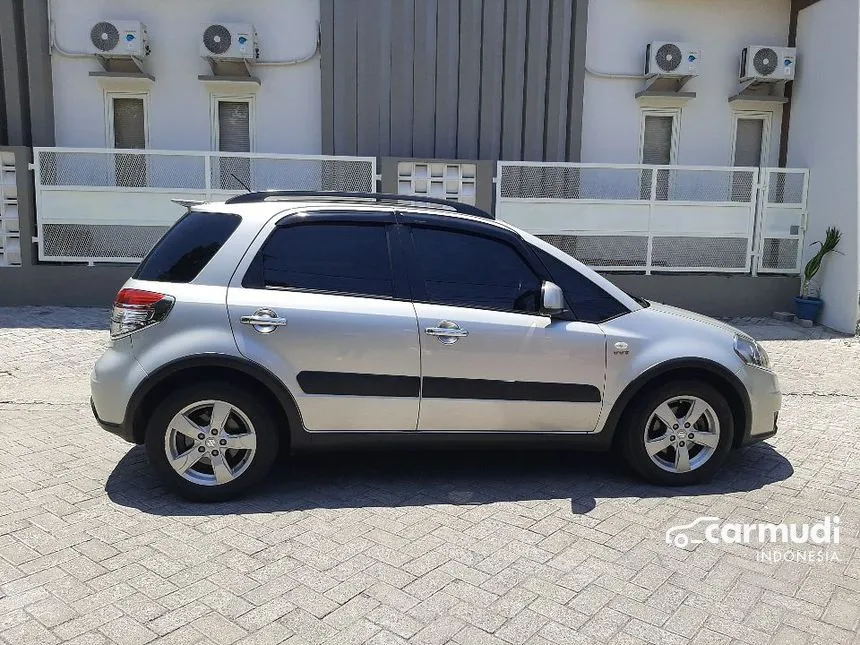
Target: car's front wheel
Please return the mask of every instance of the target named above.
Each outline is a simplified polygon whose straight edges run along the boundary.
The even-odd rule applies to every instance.
[[[278,433],[273,414],[258,396],[246,389],[222,382],[211,382],[192,385],[173,392],[160,403],[152,414],[146,432],[145,441],[148,457],[165,485],[187,499],[207,502],[222,501],[239,495],[261,480],[269,472],[278,450]]]
[[[724,396],[709,384],[698,381],[675,381],[651,389],[637,398],[625,419],[623,450],[626,460],[638,473],[654,483],[673,485],[690,484],[708,480],[725,460],[731,447],[734,433],[733,417],[729,404]]]

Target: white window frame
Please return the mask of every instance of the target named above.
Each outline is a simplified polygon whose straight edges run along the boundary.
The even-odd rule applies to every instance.
[[[669,164],[674,166],[677,162],[677,158],[680,134],[681,108],[649,108],[640,109],[639,140],[639,164],[643,163],[645,128],[646,117],[650,116],[659,117],[669,117],[673,118],[670,148],[670,159]]]
[[[732,119],[731,148],[729,160],[729,165],[734,167],[737,139],[738,119],[757,119],[763,121],[762,136],[762,147],[760,153],[760,163],[759,167],[766,167],[770,165],[769,155],[770,155],[773,118],[773,112],[767,111],[741,110],[733,110]]]
[[[109,149],[115,149],[116,144],[114,122],[114,99],[141,99],[143,102],[144,114],[144,131],[145,149],[150,149],[150,126],[151,100],[149,92],[112,91],[105,91],[105,117],[106,147]]]
[[[214,153],[219,151],[220,134],[219,113],[219,103],[223,101],[234,102],[244,102],[249,104],[249,142],[250,152],[256,152],[256,96],[247,94],[220,93],[211,95],[210,115],[211,129],[211,149]]]

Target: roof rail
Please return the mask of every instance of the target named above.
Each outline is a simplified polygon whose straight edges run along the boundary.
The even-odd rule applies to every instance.
[[[445,207],[458,213],[493,219],[491,215],[477,207],[449,200],[424,196],[377,193],[322,191],[275,190],[239,194],[227,200],[226,204],[241,204],[262,202],[270,198],[322,198],[370,200],[380,203],[391,202],[398,202],[427,203]]]

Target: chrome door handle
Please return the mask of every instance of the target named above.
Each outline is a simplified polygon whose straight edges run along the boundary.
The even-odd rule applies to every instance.
[[[271,309],[259,309],[251,315],[240,316],[240,323],[250,325],[259,333],[272,333],[277,327],[286,326],[288,321],[284,318],[279,316]]]
[[[441,321],[437,327],[429,327],[425,328],[425,334],[436,337],[442,344],[453,344],[461,338],[466,337],[470,334],[467,330],[461,328],[457,323],[449,321]]]

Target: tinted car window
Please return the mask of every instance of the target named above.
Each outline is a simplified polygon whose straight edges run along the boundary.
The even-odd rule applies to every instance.
[[[232,214],[191,211],[178,220],[167,232],[147,255],[139,266],[133,277],[137,279],[178,283],[186,283],[194,280],[240,224],[240,217]]]
[[[539,258],[549,272],[553,281],[561,287],[568,303],[577,319],[584,322],[602,322],[628,312],[627,308],[599,286],[573,268],[543,250],[533,247]]]
[[[382,225],[358,223],[312,223],[276,229],[265,243],[249,269],[243,286],[305,289],[306,290],[377,296],[393,296],[393,278],[386,227]]]
[[[533,313],[538,311],[541,280],[513,247],[499,240],[462,232],[415,227],[412,234],[423,278],[426,299],[432,303]]]

